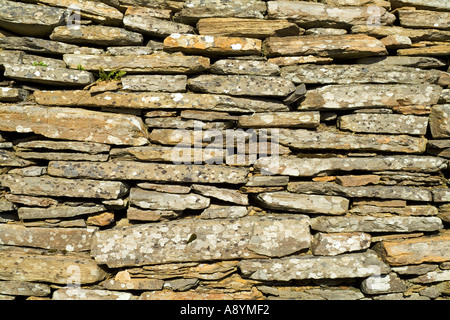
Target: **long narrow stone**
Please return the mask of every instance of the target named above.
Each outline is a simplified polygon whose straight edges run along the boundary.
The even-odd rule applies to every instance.
[[[181,211],[187,209],[193,209],[195,210],[204,209],[208,207],[210,203],[210,199],[199,195],[190,193],[188,194],[172,194],[154,191],[144,190],[137,188],[132,188],[130,191],[130,203],[143,209],[160,210],[170,210]]]
[[[165,38],[171,34],[176,33],[190,34],[194,33],[194,28],[188,25],[175,22],[168,20],[160,19],[155,17],[136,15],[130,14],[126,14],[123,20],[124,26],[128,29],[147,35],[161,38]]]
[[[386,66],[374,64],[364,65],[328,65],[325,67],[319,65],[309,64],[304,65],[290,66],[281,68],[281,76],[292,81],[297,84],[303,83],[318,84],[346,84],[369,83],[378,83],[382,84],[393,83],[437,83],[441,75],[437,70],[419,70],[415,68],[411,68],[400,66]]]
[[[307,91],[305,98],[299,105],[299,110],[355,109],[360,108],[384,107],[410,105],[431,105],[436,104],[442,91],[442,87],[432,84],[351,84],[347,85],[330,85]]]
[[[154,225],[150,224],[112,230],[99,231],[95,233],[91,252],[97,263],[112,267],[179,262],[194,262],[198,261],[244,259],[255,258],[263,256],[278,257],[291,254],[310,246],[310,236],[308,227],[309,217],[285,215],[281,218],[274,216],[267,216],[261,217],[255,216],[238,219],[223,219],[219,220],[199,219],[193,223],[192,219],[160,223]]]
[[[102,67],[105,71],[120,70],[129,73],[150,73],[175,74],[179,73],[184,74],[197,73],[207,70],[210,66],[208,58],[204,57],[190,56],[162,53],[155,53],[148,55],[137,55],[132,59],[127,55],[118,55],[114,56],[100,55],[91,55],[69,54],[64,55],[64,60],[69,68],[76,69],[80,66],[87,70],[98,70]]]
[[[39,36],[44,37],[49,35],[56,26],[63,24],[65,16],[65,10],[44,6],[40,6],[32,4],[27,4],[15,1],[0,0],[0,6],[2,9],[0,12],[0,27],[11,31],[15,33],[27,36]]]
[[[206,110],[247,113],[260,112],[283,111],[289,111],[288,107],[282,103],[274,100],[253,99],[234,97],[223,95],[188,93],[172,93],[150,92],[129,93],[121,92],[109,92],[92,95],[86,90],[76,90],[74,91],[35,91],[34,96],[37,103],[44,105],[67,107],[108,107],[113,103],[115,107],[141,109],[159,109],[162,107],[170,109],[183,109]]]
[[[6,150],[0,149],[0,167],[10,166],[11,167],[26,167],[33,164],[34,163],[28,160],[25,160],[17,156],[16,152],[11,152]]]
[[[16,145],[16,150],[44,149],[55,150],[59,151],[62,150],[67,150],[81,152],[85,153],[92,154],[106,153],[110,151],[110,146],[105,144],[88,142],[68,141],[37,140],[21,142]]]
[[[324,27],[339,28],[347,28],[353,25],[357,25],[371,23],[377,23],[381,25],[391,25],[395,20],[395,16],[382,7],[372,6],[337,6],[319,3],[300,1],[268,1],[268,19],[287,19],[294,22],[300,26],[306,28]],[[377,15],[375,20],[373,17],[375,11]]]
[[[18,213],[19,219],[27,220],[32,219],[41,219],[64,218],[68,218],[96,213],[105,212],[106,208],[102,205],[81,205],[77,206],[63,205],[57,205],[47,208],[21,207],[18,209]]]
[[[97,282],[103,280],[108,274],[96,264],[94,260],[84,256],[69,254],[49,254],[43,251],[33,252],[25,252],[17,250],[12,251],[4,250],[0,252],[0,279],[5,280],[52,283],[65,285],[82,284],[88,284]]]
[[[252,115],[247,115],[239,116],[238,123],[238,127],[249,128],[262,128],[266,127],[279,128],[287,127],[310,128],[314,128],[319,126],[320,122],[320,112],[283,112],[261,113],[255,113]]]
[[[210,72],[214,74],[219,74],[232,75],[230,74],[242,75],[246,74],[250,75],[267,76],[278,76],[280,73],[280,68],[275,64],[267,61],[255,60],[231,59],[222,59],[215,62],[211,67]]]
[[[434,0],[390,0],[391,4],[393,8],[406,7],[414,7],[418,9],[434,10],[439,11],[450,11],[450,5],[448,1]]]
[[[403,233],[421,231],[426,231],[430,232],[439,230],[443,228],[442,221],[436,217],[383,217],[361,216],[352,216],[330,217],[323,216],[319,217],[311,218],[311,228],[318,231],[331,233],[334,232],[388,232]]]
[[[422,29],[404,28],[397,26],[377,26],[359,25],[351,28],[351,33],[359,33],[366,34],[373,37],[377,38],[381,38],[386,37],[392,35],[396,35],[409,37],[413,42],[424,41],[446,41],[450,35],[450,31],[441,30],[433,29]]]
[[[148,163],[127,161],[105,162],[87,162],[53,161],[49,163],[48,172],[50,175],[70,178],[80,178],[84,177],[94,179],[121,180],[128,180],[178,182],[203,183],[223,183],[238,184],[245,183],[249,170],[245,168],[231,167],[215,165],[183,165],[156,163]]]
[[[143,145],[148,143],[147,137],[148,133],[141,119],[135,116],[100,112],[74,108],[42,107],[34,105],[25,106],[13,105],[0,106],[0,130],[11,132],[33,132],[49,138],[102,143],[120,145]]]
[[[378,39],[362,34],[350,35],[320,36],[313,35],[293,37],[270,37],[263,41],[263,51],[268,57],[287,56],[317,55],[321,57],[341,58],[344,59],[361,58],[370,56],[387,55],[386,49],[383,43]]]
[[[438,263],[450,260],[450,233],[442,233],[436,236],[427,236],[415,238],[389,241],[383,241],[375,248],[388,263],[392,265],[407,265],[427,263],[427,262]]]
[[[80,198],[115,199],[124,195],[129,190],[122,182],[114,181],[104,181],[81,179],[69,179],[49,177],[24,177],[16,175],[2,175],[0,179],[1,184],[9,188],[13,194],[23,194],[35,196],[71,197]]]
[[[422,117],[411,115],[383,114],[362,114],[357,114],[345,115],[338,118],[338,127],[342,130],[347,130],[360,133],[373,133],[396,134],[425,135],[428,127],[428,117]]]
[[[313,176],[322,173],[330,174],[333,172],[345,171],[343,172],[360,171],[384,171],[388,170],[418,172],[437,172],[447,167],[447,159],[428,156],[414,156],[394,155],[392,156],[364,157],[351,157],[341,158],[337,157],[323,158],[308,158],[286,157],[279,157],[277,160],[270,157],[263,157],[258,159],[255,165],[255,169],[259,169],[262,172],[273,174],[277,174],[295,176]]]
[[[241,18],[206,18],[198,20],[197,27],[200,35],[215,35],[235,37],[246,37],[263,39],[272,36],[297,36],[305,31],[301,29],[295,24],[286,20],[245,19]]]
[[[187,75],[128,75],[121,79],[122,83],[122,90],[139,91],[143,91],[156,92],[160,91],[167,92],[185,92],[187,83]]]
[[[323,214],[336,215],[343,214],[348,210],[349,202],[346,198],[333,196],[310,195],[302,194],[298,194],[287,192],[270,192],[266,193],[257,194],[257,199],[261,204],[261,205],[270,209],[282,210],[314,214]]]
[[[5,224],[0,224],[0,244],[7,245],[40,248],[52,250],[64,250],[69,252],[74,251],[86,251],[90,250],[92,236],[93,232],[83,228],[54,228],[24,227],[23,225]]]
[[[248,195],[241,193],[236,190],[225,188],[220,188],[212,186],[208,186],[196,184],[192,185],[192,189],[207,197],[215,198],[220,200],[234,203],[242,205],[249,205]]]
[[[299,280],[306,279],[328,279],[351,278],[364,278],[373,275],[378,275],[387,273],[391,270],[388,265],[381,261],[373,251],[369,251],[362,253],[356,253],[344,254],[334,257],[305,255],[303,256],[294,256],[277,259],[261,259],[243,260],[238,265],[244,277],[256,280],[281,281]]]
[[[403,26],[413,28],[432,28],[448,30],[450,29],[450,12],[442,12],[423,10],[411,10],[399,9],[397,11],[399,18],[400,24]]]
[[[412,48],[404,49],[399,49],[396,53],[400,56],[435,56],[440,57],[440,56],[444,57],[449,55],[450,53],[450,45],[444,44],[446,45],[436,45],[425,47]]]
[[[33,283],[21,281],[11,281],[5,280],[7,281],[0,281],[0,294],[5,294],[9,296],[13,299],[16,298],[13,296],[24,296],[43,297],[47,296],[51,294],[51,289],[49,285],[42,283]]]
[[[143,37],[140,33],[128,31],[122,28],[97,25],[90,25],[86,26],[80,26],[76,28],[65,26],[56,27],[50,36],[51,40],[77,44],[89,44],[101,46],[125,46],[142,45],[143,41]]]
[[[329,149],[344,150],[356,150],[392,152],[413,153],[425,153],[427,140],[424,138],[413,137],[404,135],[398,135],[390,136],[386,135],[364,134],[354,134],[339,132],[334,132],[320,131],[316,132],[303,129],[279,129],[278,140],[280,144],[293,148],[311,150],[325,150]]]
[[[388,66],[400,66],[420,68],[439,68],[445,66],[446,64],[443,59],[436,58],[432,57],[420,56],[416,57],[400,56],[388,56],[384,57],[374,57],[358,59],[357,62],[359,64],[379,65]]]

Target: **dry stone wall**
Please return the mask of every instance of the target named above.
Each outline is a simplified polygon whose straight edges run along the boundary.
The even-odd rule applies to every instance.
[[[280,299],[317,300],[448,299],[450,295],[450,193],[448,186],[450,149],[450,73],[450,2],[446,0],[324,0],[317,1],[203,0],[144,1],[139,0],[0,0],[0,299],[104,299],[157,300]]]

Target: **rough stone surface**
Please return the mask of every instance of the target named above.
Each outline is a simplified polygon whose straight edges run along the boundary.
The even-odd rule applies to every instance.
[[[397,274],[392,272],[386,275],[377,275],[371,276],[361,282],[361,291],[367,294],[385,294],[390,293],[403,292],[407,290],[406,286],[403,282],[397,275]]]
[[[178,262],[214,260],[218,259],[227,260],[239,258],[256,258],[262,255],[278,257],[290,254],[309,246],[310,242],[310,237],[308,228],[309,218],[295,215],[296,216],[287,216],[281,219],[274,216],[260,217],[246,217],[235,220],[222,219],[219,224],[213,220],[198,219],[195,224],[181,220],[172,222],[162,223],[152,226],[144,225],[112,230],[108,230],[95,233],[93,241],[92,253],[98,263],[106,264],[111,267]],[[112,241],[114,233],[121,238],[121,241]]]
[[[410,10],[400,9],[396,12],[398,12],[400,24],[405,27],[418,28],[432,28],[448,30],[450,29],[450,12],[440,12],[424,10]]]
[[[430,128],[433,138],[446,138],[450,137],[450,124],[449,120],[450,110],[450,104],[446,104],[444,105],[435,105],[432,107],[429,119],[430,123]]]
[[[317,112],[275,112],[271,113],[256,113],[252,115],[244,115],[239,117],[238,122],[238,127],[249,128],[278,128],[287,127],[310,128],[314,128],[319,126],[320,120],[320,114]]]
[[[333,256],[347,252],[363,250],[369,248],[371,243],[371,236],[368,234],[360,232],[346,233],[324,233],[318,232],[314,237],[311,244],[311,250],[314,255],[318,255]]]
[[[143,36],[140,34],[135,32],[127,31],[121,28],[105,26],[81,26],[76,29],[65,26],[61,26],[54,29],[50,37],[51,40],[77,44],[86,44],[103,46],[140,45],[143,43]]]
[[[412,42],[423,41],[445,41],[449,35],[449,31],[440,30],[436,29],[420,29],[404,28],[397,26],[375,26],[359,25],[351,28],[352,33],[358,33],[366,34],[373,37],[377,38],[381,38],[393,35],[405,36],[410,38]],[[408,49],[401,49],[404,50],[410,50]]]
[[[407,67],[428,68],[437,68],[441,67],[445,65],[444,61],[438,58],[422,56],[423,57],[401,56],[388,56],[384,57],[377,57],[363,58],[357,60],[359,64],[370,64],[368,65],[376,64],[386,66],[403,66]]]
[[[214,63],[211,67],[210,72],[216,74],[234,74],[241,75],[246,74],[250,75],[267,76],[276,76],[280,74],[280,69],[277,64],[265,61],[253,60],[231,59],[221,59]]]
[[[124,90],[137,91],[150,91],[181,92],[186,92],[187,78],[185,75],[129,75],[121,79],[122,85]]]
[[[130,203],[143,209],[162,210],[176,210],[181,211],[187,209],[203,209],[208,207],[210,202],[208,198],[198,195],[190,193],[191,194],[170,194],[153,191],[149,191],[136,188],[132,188],[130,191]]]
[[[145,35],[163,38],[168,36],[174,33],[181,33],[186,34],[194,32],[194,28],[188,25],[175,22],[168,20],[161,19],[154,17],[136,15],[130,14],[126,14],[123,20],[125,27],[136,32],[140,32]]]

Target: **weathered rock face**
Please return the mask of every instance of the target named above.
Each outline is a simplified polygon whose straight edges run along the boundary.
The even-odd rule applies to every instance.
[[[239,258],[256,258],[262,255],[278,257],[290,254],[309,246],[310,238],[308,227],[309,218],[302,216],[291,216],[280,219],[274,216],[262,217],[255,217],[227,220],[223,220],[218,223],[211,220],[198,220],[195,224],[181,221],[162,223],[152,226],[138,226],[95,233],[93,241],[92,253],[98,263],[106,264],[111,267],[178,262],[214,260],[218,259],[227,260]],[[115,233],[123,241],[115,241],[111,243]]]
[[[0,287],[0,300],[211,300],[228,299],[261,300],[284,299],[307,300],[445,300],[450,294],[450,259],[449,253],[450,194],[449,181],[450,137],[449,0],[335,0],[291,1],[243,0],[0,0]],[[164,308],[164,315],[205,314],[206,308],[190,303],[188,309]],[[242,310],[254,314],[267,304],[270,315],[279,312],[268,302]]]

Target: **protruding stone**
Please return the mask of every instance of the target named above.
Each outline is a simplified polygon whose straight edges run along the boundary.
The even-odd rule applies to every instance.
[[[81,54],[101,54],[104,50],[99,49],[80,47],[76,45],[55,41],[31,37],[17,37],[12,36],[0,38],[0,48],[12,50],[21,50],[34,53],[41,54],[46,54],[61,55],[70,53]]]
[[[430,124],[430,128],[433,138],[446,138],[450,137],[450,123],[449,119],[450,115],[450,104],[445,104],[443,105],[435,105],[432,107],[429,119]]]
[[[225,218],[232,219],[241,218],[248,215],[249,211],[246,206],[242,206],[216,205],[213,204],[203,211],[199,217],[205,219],[210,219]]]
[[[50,36],[51,40],[77,44],[88,44],[101,46],[138,45],[142,45],[143,41],[143,36],[139,33],[128,31],[122,28],[96,25],[89,26],[79,26],[79,28],[73,28],[66,26],[62,26],[55,28]]]
[[[35,219],[67,218],[96,213],[103,212],[107,210],[103,205],[85,204],[86,205],[81,204],[75,205],[70,204],[68,205],[58,205],[46,208],[20,207],[18,210],[18,214],[19,218],[24,220]]]
[[[28,91],[20,88],[0,87],[0,102],[17,102],[25,100],[28,96],[29,95]]]
[[[333,256],[348,252],[364,250],[370,247],[371,241],[371,237],[369,234],[361,232],[345,233],[324,233],[318,232],[314,237],[311,244],[311,250],[314,255],[320,255]]]
[[[0,281],[0,294],[5,294],[10,295],[14,300],[14,296],[23,296],[44,297],[50,295],[51,291],[50,286],[46,284],[42,283],[34,283],[19,281]]]
[[[132,188],[130,191],[130,203],[143,209],[160,210],[170,210],[181,211],[187,209],[203,209],[208,207],[210,203],[210,199],[202,196],[191,193],[189,194],[178,194],[160,193],[162,192],[144,190],[137,188]]]
[[[262,39],[273,36],[283,37],[284,36],[297,36],[304,32],[296,24],[285,20],[246,19],[238,18],[208,18],[204,19],[200,19],[196,25],[200,35],[216,35],[234,37],[240,37],[257,38]]]
[[[123,90],[138,91],[143,91],[156,92],[160,91],[167,92],[185,92],[187,83],[187,75],[129,75],[121,79],[123,87],[122,88]]]
[[[238,124],[239,127],[248,128],[281,128],[285,127],[310,128],[314,128],[320,125],[320,112],[274,112],[272,113],[255,113],[252,115],[244,115],[239,117]]]
[[[378,38],[383,38],[388,36],[393,35],[405,36],[410,38],[412,42],[425,41],[444,41],[450,36],[450,31],[439,30],[435,29],[422,29],[404,28],[397,26],[372,26],[363,24],[363,25],[354,26],[350,29],[352,33],[359,33],[366,34],[373,37]],[[409,49],[400,49],[403,50],[411,50]]]
[[[378,65],[382,65],[386,67],[391,66],[400,66],[422,68],[439,68],[445,66],[445,62],[441,59],[436,58],[432,57],[420,56],[416,57],[410,56],[387,56],[385,57],[374,57],[358,59],[357,62],[359,64],[367,64],[372,65],[376,64]]]
[[[314,195],[298,194],[286,192],[271,192],[267,193],[262,193],[257,195],[257,200],[261,202],[261,205],[267,208],[278,210],[284,210],[294,212],[299,212],[313,214],[321,214],[338,215],[343,214],[348,210],[349,204],[349,200],[343,197]]]
[[[310,55],[306,55],[308,56],[291,56],[277,57],[268,59],[269,62],[277,65],[281,67],[302,64],[307,64],[311,63],[318,64],[327,64],[333,62],[333,58],[325,57],[321,57]]]
[[[231,189],[222,188],[218,188],[213,186],[208,186],[195,184],[191,186],[193,190],[205,196],[215,198],[224,201],[235,203],[241,205],[248,205],[249,203],[247,194],[243,194],[238,191]]]
[[[400,56],[439,56],[437,57],[442,56],[444,57],[449,55],[450,53],[450,45],[433,45],[435,46],[424,47],[401,49],[398,50],[397,53]],[[447,37],[448,39],[448,34]]]
[[[397,275],[396,273],[392,272],[385,275],[373,275],[362,281],[361,286],[361,291],[367,294],[385,294],[390,293],[403,292],[407,290],[406,286],[403,282]]]
[[[376,274],[384,274],[388,273],[390,269],[388,265],[381,261],[373,251],[369,251],[362,253],[356,253],[344,254],[334,257],[305,255],[301,256],[294,256],[277,259],[261,259],[243,260],[238,264],[243,276],[256,280],[281,281],[285,281],[307,279],[327,279],[350,278],[363,278]]]
[[[412,44],[412,42],[410,38],[406,36],[398,35],[390,35],[381,39],[382,43],[386,46],[386,48],[391,50],[394,49],[409,48]]]
[[[128,29],[150,36],[164,38],[171,34],[176,33],[190,34],[194,33],[194,28],[188,25],[175,22],[168,20],[160,19],[155,17],[129,14],[126,14],[123,20],[124,26]]]
[[[263,43],[263,48],[264,52],[268,57],[306,55],[317,55],[321,57],[326,57],[346,59],[361,58],[370,56],[387,55],[386,49],[382,42],[375,38],[360,34],[351,35],[325,36],[309,36],[287,37],[275,37],[267,38]]]
[[[164,39],[164,49],[167,51],[180,51],[189,54],[196,54],[216,56],[224,55],[229,56],[238,55],[257,55],[261,54],[261,40],[249,38],[214,36],[207,36],[184,34],[175,33]]]
[[[243,259],[256,258],[262,255],[274,257],[287,255],[298,251],[309,246],[310,238],[308,227],[309,218],[302,216],[285,215],[281,218],[270,216],[259,217],[255,216],[238,219],[228,219],[212,220],[200,219],[194,223],[191,219],[185,219],[153,225],[143,225],[97,232],[96,231],[92,249],[92,254],[98,263],[105,264],[111,267],[179,262],[196,261]],[[163,247],[160,243],[164,243]]]
[[[13,167],[25,167],[34,164],[33,162],[26,160],[23,159],[19,157],[13,152],[8,151],[1,149],[0,150],[0,167],[6,167],[4,166]]]

